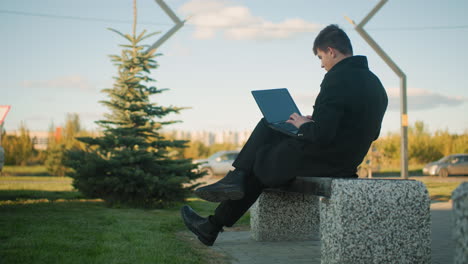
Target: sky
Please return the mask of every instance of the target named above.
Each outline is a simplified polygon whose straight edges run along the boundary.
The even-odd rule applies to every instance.
[[[167,4],[186,24],[158,49],[160,67],[152,72],[157,88],[170,88],[166,92],[152,97],[151,101],[163,106],[188,107],[179,114],[167,116],[164,120],[182,120],[166,129],[195,130],[251,130],[262,116],[250,92],[256,90],[287,87],[303,115],[311,114],[325,71],[312,51],[313,42],[320,29],[330,24],[337,24],[347,32],[353,44],[354,54],[367,56],[370,69],[380,78],[389,96],[389,106],[382,125],[383,133],[400,132],[399,78],[357,33],[351,24],[345,19],[345,15],[359,23],[379,1],[375,0],[288,0],[164,0]],[[127,34],[132,32],[133,5],[131,0],[80,0],[1,0],[0,5],[0,58],[0,105],[12,105],[4,124],[6,130],[17,130],[22,121],[32,131],[46,131],[52,123],[56,126],[64,125],[66,113],[78,113],[85,129],[98,129],[94,121],[101,120],[107,109],[98,102],[107,99],[102,89],[112,87],[117,70],[107,55],[120,54],[119,44],[126,44],[123,38],[107,29],[113,28]],[[452,133],[468,132],[468,80],[466,73],[468,38],[468,0],[389,0],[367,24],[364,28],[407,76],[408,116],[410,125],[422,120],[430,131],[447,130]],[[162,32],[144,43],[151,45],[175,24],[153,0],[138,0],[138,20],[137,31]]]

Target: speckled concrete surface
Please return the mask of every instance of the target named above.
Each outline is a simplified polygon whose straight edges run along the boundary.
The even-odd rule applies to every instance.
[[[315,240],[309,241],[291,241],[269,242],[257,242],[251,238],[249,231],[228,231],[220,234],[212,249],[229,257],[230,263],[237,264],[286,264],[293,263],[298,264],[302,263],[313,264],[321,264],[320,241]],[[453,263],[454,249],[454,245],[451,234],[452,226],[452,202],[444,202],[431,204],[432,228],[432,264],[446,264]],[[198,240],[189,231],[185,231],[191,236],[193,240]]]
[[[250,210],[251,214],[251,223],[252,237],[256,240],[260,241],[301,240],[318,239],[319,235],[319,197],[306,194],[278,192],[272,191],[264,191]]]
[[[432,264],[449,264],[454,263],[454,259],[455,245],[452,237],[453,225],[452,202],[437,202],[431,204],[431,224],[432,228],[431,232],[432,242],[431,249],[432,247]]]
[[[423,183],[416,181],[399,180],[351,179],[337,179],[332,181],[332,195],[330,199],[321,198],[318,207],[316,196],[292,193],[268,191],[263,193],[251,210],[251,219],[252,237],[259,241],[296,240],[303,240],[313,238],[317,233],[321,233],[322,251],[322,263],[431,263],[431,241],[430,202],[426,187]],[[320,208],[320,219],[317,219],[317,207]]]
[[[454,221],[453,236],[455,244],[455,249],[454,264],[464,264],[468,263],[468,182],[464,182],[459,186],[455,190],[452,195],[453,205],[453,215]]]
[[[321,251],[322,263],[431,263],[430,203],[427,191],[423,183],[417,181],[395,180],[375,180],[371,179],[347,180],[337,179],[332,182],[332,192],[331,199],[321,198]]]
[[[287,264],[291,263],[298,264],[320,264],[320,241],[316,240],[298,241],[290,241],[260,242],[252,239],[249,231],[237,231],[235,232],[223,232],[218,238],[212,249],[226,255],[231,259],[230,263],[235,264]]]

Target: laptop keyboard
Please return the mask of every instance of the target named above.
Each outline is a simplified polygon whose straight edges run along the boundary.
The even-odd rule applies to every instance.
[[[280,122],[278,123],[274,123],[273,125],[278,128],[289,131],[293,132],[297,132],[298,131],[297,127],[296,127],[293,125],[289,123],[284,122]]]

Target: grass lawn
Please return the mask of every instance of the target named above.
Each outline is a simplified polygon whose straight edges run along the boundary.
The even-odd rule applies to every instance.
[[[398,177],[401,173],[401,168],[399,167],[384,167],[377,171],[373,171],[373,173],[372,173],[374,177],[393,177],[397,176]],[[419,176],[423,175],[422,170],[424,166],[425,165],[409,165],[408,171],[408,175],[411,176]]]
[[[0,177],[0,263],[7,263],[201,263],[224,263],[223,257],[203,246],[190,235],[181,232],[186,230],[180,218],[179,211],[181,204],[165,210],[149,210],[124,208],[118,209],[106,207],[102,201],[85,199],[80,193],[73,190],[71,186],[71,179],[66,177],[10,177]],[[427,185],[432,200],[449,200],[452,192],[460,183],[456,182],[443,182],[439,179],[420,179]],[[187,203],[197,210],[201,215],[205,216],[213,212],[215,204],[190,198]],[[239,221],[238,226],[248,226],[249,222],[248,214]]]
[[[223,258],[213,257],[215,253],[192,239],[187,239],[187,235],[181,235],[179,231],[187,231],[181,220],[179,210],[181,204],[165,210],[121,209],[107,208],[102,201],[85,199],[80,193],[72,190],[71,179],[64,177],[23,177],[0,177],[0,263],[194,263],[223,263]],[[189,198],[188,204],[205,216],[213,212],[215,204]],[[248,225],[249,218],[247,214],[238,225]]]
[[[37,176],[0,176],[0,190],[25,190],[48,191],[73,191],[72,182],[72,178],[66,177],[55,177],[47,176],[49,177]]]
[[[188,243],[177,238],[176,232],[184,229],[179,216],[178,207],[165,210],[113,209],[105,207],[102,202],[82,202],[66,201],[50,203],[50,202],[0,206],[0,257],[3,263],[206,263],[207,257],[196,251]],[[207,211],[209,206],[193,201],[192,205],[201,211]]]
[[[45,166],[39,165],[35,165],[37,166],[4,166],[2,170],[2,174],[0,175],[7,176],[50,176]]]
[[[416,179],[419,181],[423,182],[426,186],[428,190],[429,194],[430,197],[432,201],[447,201],[451,199],[451,195],[454,190],[461,184],[461,182],[447,181],[447,182],[442,179],[433,178],[435,179],[429,179],[425,178],[427,179]]]

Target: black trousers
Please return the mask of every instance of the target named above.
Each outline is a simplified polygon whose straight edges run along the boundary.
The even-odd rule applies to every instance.
[[[236,223],[259,197],[265,187],[270,187],[263,184],[253,172],[257,151],[262,148],[270,144],[276,144],[290,137],[269,127],[266,120],[262,119],[257,125],[236,159],[233,164],[236,169],[240,169],[248,173],[248,175],[245,181],[245,196],[240,200],[229,200],[220,203],[216,209],[213,219],[219,225],[230,227]]]

